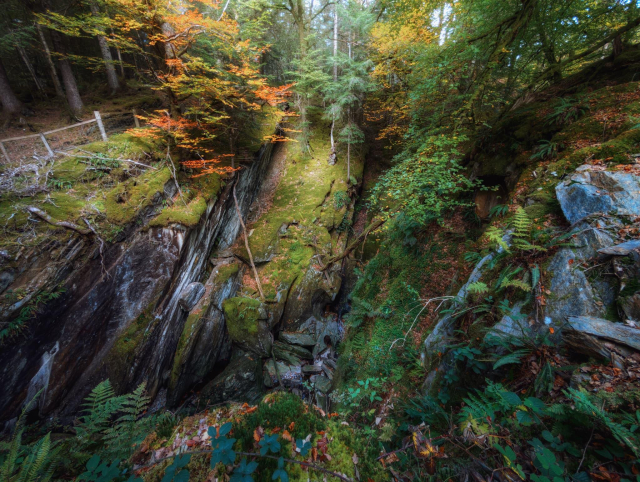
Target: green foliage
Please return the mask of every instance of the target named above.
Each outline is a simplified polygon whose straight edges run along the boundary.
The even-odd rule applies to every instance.
[[[406,152],[395,157],[395,165],[383,175],[373,189],[369,198],[369,203],[374,209],[389,213],[401,211],[409,218],[421,224],[426,224],[433,221],[442,222],[446,213],[457,207],[470,206],[461,196],[476,188],[480,183],[469,180],[462,171],[459,161],[462,155],[457,146],[467,138],[460,135],[441,135],[426,137],[422,144],[416,148],[416,153]]]
[[[538,160],[551,159],[557,157],[559,150],[563,148],[563,145],[553,141],[546,140],[542,140],[536,149],[536,152],[530,156],[530,160]]]
[[[578,119],[589,110],[589,106],[579,99],[574,98],[562,97],[558,101],[552,112],[547,117],[547,122],[550,124],[554,124],[562,126],[565,125],[569,125]]]
[[[27,322],[39,313],[46,304],[53,300],[57,299],[65,292],[64,288],[60,287],[50,291],[44,290],[38,293],[24,306],[20,310],[17,316],[5,324],[0,331],[0,346],[19,333],[24,329]]]
[[[46,482],[52,479],[55,468],[59,462],[58,458],[61,447],[54,447],[49,433],[30,446],[22,446],[22,439],[25,428],[25,416],[32,408],[42,391],[40,391],[26,404],[15,426],[11,440],[8,444],[0,443],[0,479],[4,482]]]

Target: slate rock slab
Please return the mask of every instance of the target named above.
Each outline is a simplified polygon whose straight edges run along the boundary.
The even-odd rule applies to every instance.
[[[279,339],[284,342],[294,345],[305,346],[311,346],[315,345],[316,341],[311,335],[305,333],[297,332],[280,332]]]
[[[597,171],[589,170],[590,166],[583,166],[567,180],[556,186],[556,194],[564,214],[568,221],[573,224],[587,216],[598,213],[632,216],[640,216],[640,178],[634,174],[620,171]]]

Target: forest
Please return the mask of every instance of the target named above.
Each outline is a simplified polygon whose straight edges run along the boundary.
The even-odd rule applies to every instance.
[[[94,481],[98,482],[421,481],[444,482],[640,482],[640,1],[622,0],[0,0],[0,482]]]

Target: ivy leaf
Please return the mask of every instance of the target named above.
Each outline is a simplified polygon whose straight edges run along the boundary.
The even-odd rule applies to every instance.
[[[211,458],[211,468],[215,468],[216,465],[221,462],[226,465],[234,463],[236,459],[236,452],[232,449],[237,439],[227,439],[226,437],[222,437],[212,442],[213,450]]]
[[[288,482],[289,478],[287,473],[284,469],[284,459],[285,458],[281,457],[278,460],[278,466],[277,470],[275,470],[272,476],[272,480],[280,479],[280,482]]]
[[[261,446],[260,453],[263,456],[267,454],[270,450],[273,453],[279,453],[281,446],[278,440],[278,435],[266,435],[260,440],[259,445]]]
[[[254,461],[247,463],[246,458],[241,461],[239,466],[235,469],[230,478],[230,482],[253,482],[251,475],[256,469],[258,465],[258,463]]]
[[[225,436],[230,432],[232,428],[232,424],[231,422],[227,422],[220,427],[219,434],[220,437]]]
[[[307,455],[312,446],[312,444],[308,441],[303,439],[300,439],[296,440],[296,447],[299,452],[303,457]]]
[[[188,470],[182,470],[190,461],[191,457],[190,453],[185,455],[175,457],[172,464],[166,469],[165,474],[161,482],[188,482],[190,475]]]

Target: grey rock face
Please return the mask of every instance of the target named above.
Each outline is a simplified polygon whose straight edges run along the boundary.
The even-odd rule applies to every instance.
[[[261,364],[259,358],[239,352],[231,360],[223,372],[219,374],[216,378],[206,385],[201,392],[201,398],[209,400],[209,403],[214,404],[229,400],[238,401],[255,402],[262,394],[262,384],[259,378]]]
[[[205,288],[203,284],[199,282],[192,282],[185,287],[182,291],[179,298],[178,302],[181,308],[189,313],[193,308],[203,296],[205,292]]]
[[[590,171],[588,167],[581,166],[580,171],[575,173],[567,180],[559,184],[556,188],[556,194],[566,218],[572,224],[589,215],[596,213],[619,215],[631,215],[636,216],[640,215],[640,197],[638,193],[640,189],[639,177],[631,173],[603,171]]]

